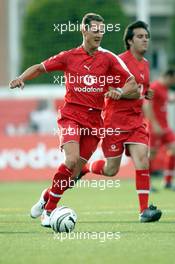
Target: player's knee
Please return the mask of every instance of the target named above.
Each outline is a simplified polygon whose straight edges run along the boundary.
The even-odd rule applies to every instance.
[[[104,172],[106,176],[112,177],[116,175],[118,173],[119,169],[114,166],[109,166],[105,168]]]
[[[149,165],[149,160],[147,156],[145,155],[141,155],[139,158],[139,162],[141,169],[148,169]]]
[[[77,155],[72,155],[67,157],[66,156],[66,161],[65,162],[67,166],[71,169],[74,169],[77,165],[79,161],[79,156]]]

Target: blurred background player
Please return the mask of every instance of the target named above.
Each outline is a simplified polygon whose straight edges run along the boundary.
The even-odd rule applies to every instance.
[[[49,134],[55,134],[53,133],[57,131],[57,121],[56,123],[57,118],[57,114],[55,110],[52,102],[48,100],[43,100],[39,100],[39,101],[36,109],[30,113],[29,122],[28,128],[29,132],[36,132],[36,133],[44,135]]]
[[[122,96],[122,100],[115,101],[107,100],[106,105],[104,121],[106,128],[111,127],[114,129],[119,128],[120,134],[107,135],[103,140],[102,145],[103,152],[106,160],[99,160],[86,165],[83,169],[80,177],[86,173],[91,172],[108,176],[115,176],[120,167],[121,160],[124,149],[126,150],[126,154],[131,156],[132,160],[133,160],[136,172],[136,189],[138,194],[140,209],[140,213],[139,217],[141,222],[150,222],[159,220],[162,212],[152,205],[148,206],[150,186],[149,163],[148,153],[149,147],[148,148],[149,137],[144,118],[142,108],[144,99],[152,99],[153,93],[149,86],[149,63],[144,57],[146,50],[147,52],[150,35],[147,24],[141,21],[137,21],[127,26],[124,35],[124,42],[127,50],[119,56],[125,63],[130,71],[135,77],[136,81],[140,88],[137,93],[127,96]]]
[[[166,167],[164,171],[164,187],[172,189],[173,178],[175,171],[175,134],[171,128],[168,122],[168,117],[167,108],[168,102],[175,102],[175,98],[170,98],[169,93],[170,88],[175,84],[175,69],[167,69],[158,79],[151,83],[151,87],[154,91],[154,95],[153,99],[149,104],[145,104],[144,109],[145,113],[149,120],[150,130],[150,145],[151,149],[150,154],[150,173],[154,174],[153,173],[153,168],[152,164],[156,155],[159,151],[162,146],[165,146],[167,150],[167,158]]]
[[[103,124],[101,114],[104,102],[104,96],[119,100],[121,96],[121,89],[108,91],[108,83],[101,84],[98,77],[104,76],[105,78],[109,75],[113,76],[120,75],[120,87],[123,87],[122,94],[127,94],[136,90],[136,82],[124,63],[115,55],[110,52],[99,47],[104,33],[104,20],[99,14],[85,14],[82,23],[83,44],[80,47],[70,50],[62,52],[48,59],[41,63],[30,67],[20,76],[16,79],[10,82],[10,88],[24,87],[24,81],[33,79],[46,72],[58,71],[64,71],[66,75],[66,90],[65,103],[61,111],[61,115],[58,121],[60,131],[65,133],[60,136],[60,143],[65,155],[65,162],[59,166],[57,173],[54,175],[51,188],[44,190],[38,202],[31,208],[31,215],[34,219],[42,214],[41,224],[46,227],[50,227],[50,213],[56,208],[57,204],[65,190],[69,187],[70,182],[75,172],[79,174],[83,165],[87,162],[95,150],[100,139],[97,135],[93,135],[90,133],[80,135],[81,128],[88,128],[88,132],[95,128],[97,131]],[[76,133],[68,133],[73,130]],[[94,81],[94,75],[97,81]],[[74,82],[71,81],[73,76]]]

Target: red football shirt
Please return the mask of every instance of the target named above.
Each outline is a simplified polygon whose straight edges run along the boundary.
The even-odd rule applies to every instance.
[[[154,91],[154,96],[152,102],[152,106],[154,113],[155,116],[158,122],[162,128],[166,129],[170,126],[168,126],[167,113],[168,95],[168,87],[162,84],[157,80],[152,83],[151,82],[151,87]]]
[[[124,62],[129,70],[134,76],[137,83],[141,85],[141,95],[140,99],[121,99],[117,101],[113,101],[109,98],[106,102],[105,111],[105,127],[119,128],[125,131],[133,129],[141,126],[144,121],[143,116],[142,107],[145,93],[149,87],[149,65],[148,61],[144,58],[140,61],[135,58],[129,50],[119,55],[119,56]]]
[[[110,76],[119,76],[119,77],[116,82],[118,87],[123,87],[126,81],[132,76],[126,66],[121,60],[120,58],[107,50],[100,48],[92,55],[90,55],[85,51],[83,47],[80,47],[67,51],[62,52],[46,60],[42,63],[44,67],[47,72],[54,71],[65,71],[66,89],[65,102],[70,103],[82,105],[102,110],[104,101],[104,95],[108,90],[109,84],[111,81]],[[117,81],[120,79],[120,82]]]

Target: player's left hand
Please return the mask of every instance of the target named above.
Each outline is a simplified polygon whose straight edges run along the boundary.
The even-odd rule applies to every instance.
[[[116,90],[117,89],[109,88],[110,90],[107,92],[106,92],[104,96],[106,97],[104,98],[110,98],[114,100],[119,100],[121,97],[121,93]]]
[[[145,95],[145,99],[152,100],[154,95],[154,91],[150,88],[149,88],[146,93]]]

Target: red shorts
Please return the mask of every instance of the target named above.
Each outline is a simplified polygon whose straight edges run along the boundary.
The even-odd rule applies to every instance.
[[[158,148],[164,145],[169,145],[167,144],[175,143],[175,134],[169,127],[163,135],[158,135],[154,134],[151,130],[150,137],[150,147],[153,148]]]
[[[100,138],[90,134],[91,130],[86,127],[81,126],[80,124],[73,120],[72,120],[65,118],[60,118],[62,119],[58,120],[59,133],[60,141],[60,145],[61,147],[65,144],[69,142],[75,142],[79,143],[80,147],[80,157],[86,160],[90,160],[89,159],[96,149]]]
[[[98,129],[102,127],[103,127],[103,121],[101,115],[101,110],[92,108],[87,106],[79,105],[71,103],[65,103],[65,104],[59,111],[60,116],[59,119],[66,118],[70,120],[70,121],[72,120],[76,122],[82,126],[88,128]]]
[[[86,160],[88,160],[96,149],[99,141],[100,141],[100,136],[99,131],[103,126],[103,121],[101,115],[101,110],[96,109],[86,106],[69,103],[65,103],[65,105],[61,108],[60,112],[60,116],[58,120],[59,133],[60,139],[60,145],[62,146],[69,142],[75,142],[79,143],[80,147],[80,157]],[[92,132],[93,129],[93,134]]]
[[[144,125],[137,128],[134,130],[123,132],[119,133],[121,134],[108,135],[103,139],[102,146],[103,152],[105,157],[107,158],[114,157],[118,157],[122,155],[125,148],[125,145],[130,144],[143,144],[148,146],[149,140],[149,134],[145,126]],[[126,155],[130,156],[130,154],[126,145]]]

